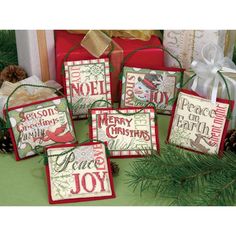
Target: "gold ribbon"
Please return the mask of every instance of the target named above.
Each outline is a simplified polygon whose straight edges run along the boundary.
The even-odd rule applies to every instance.
[[[103,30],[105,31],[99,30],[91,30],[87,31],[83,30],[84,31],[78,30],[69,30],[70,33],[79,34],[86,34],[82,40],[80,44],[83,47],[92,55],[97,58],[98,58],[104,54],[110,57],[110,65],[112,65],[111,73],[111,77],[114,78],[112,82],[115,89],[112,92],[112,96],[114,101],[119,101],[119,98],[117,90],[119,85],[119,76],[121,68],[121,64],[123,60],[124,56],[123,50],[111,37],[117,37],[133,39],[137,39],[141,40],[146,41],[150,39],[152,35],[157,35],[161,37],[160,31],[148,30]]]
[[[88,30],[90,31],[82,30],[68,30],[68,32],[75,34],[86,34],[82,41],[81,42],[81,46],[82,46],[91,54],[97,58],[99,58],[110,46],[112,41],[112,37],[117,37],[133,39],[137,39],[145,41],[151,40],[150,39],[153,34],[162,38],[162,33],[161,35],[160,31],[154,30]]]
[[[224,53],[225,56],[229,56],[228,55],[233,49],[231,48],[235,46],[234,45],[236,41],[236,31],[234,30],[227,30],[225,38],[225,42]]]

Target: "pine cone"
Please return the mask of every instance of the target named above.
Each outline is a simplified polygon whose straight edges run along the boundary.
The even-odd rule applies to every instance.
[[[226,151],[230,151],[236,153],[236,130],[235,129],[228,131],[228,132],[225,139],[224,150]]]
[[[119,168],[118,164],[112,161],[111,162],[112,175],[114,176],[118,176],[119,172]]]
[[[4,131],[6,132],[2,132],[2,134],[0,134],[0,153],[6,153],[13,152],[13,146],[10,135],[8,131]]]
[[[23,68],[17,65],[9,65],[2,70],[0,74],[0,87],[1,87],[3,82],[6,81],[8,81],[12,83],[15,83],[24,79],[27,78],[27,74]]]

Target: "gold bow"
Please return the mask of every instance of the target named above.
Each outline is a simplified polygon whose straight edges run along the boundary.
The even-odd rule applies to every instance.
[[[90,51],[88,52],[97,58],[98,58],[108,49],[111,44],[112,40],[112,37],[117,37],[133,39],[137,39],[145,41],[151,40],[150,39],[152,35],[156,35],[160,37],[161,39],[162,35],[160,31],[154,30],[88,30],[90,31],[84,30],[68,30],[68,32],[76,34],[86,34],[82,41],[81,42],[81,46],[83,46],[86,50]]]

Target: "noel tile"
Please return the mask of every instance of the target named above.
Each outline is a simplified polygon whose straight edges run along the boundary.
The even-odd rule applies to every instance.
[[[111,172],[110,162],[106,155],[105,146],[103,143],[87,143],[76,147],[72,145],[56,146],[47,148],[48,164],[46,167],[47,179],[48,179],[49,201],[51,203],[57,203],[76,202],[93,200],[113,198],[115,197]]]
[[[111,153],[111,157],[138,157],[147,154],[151,153],[152,150],[159,150],[159,145],[157,125],[155,121],[155,111],[152,107],[144,109],[140,111],[141,107],[137,108],[122,108],[118,109],[119,113],[114,109],[110,108],[97,108],[91,110],[90,138],[108,142],[108,148]]]
[[[128,67],[124,67],[122,81],[122,88],[121,107],[132,107],[145,106],[148,102],[152,102],[156,104],[159,112],[164,113],[170,114],[172,109],[172,105],[168,104],[169,100],[175,96],[176,90],[176,85],[180,80],[180,71],[174,71],[173,69],[168,71],[162,70],[154,70],[134,68]]]
[[[72,103],[73,109],[73,116],[81,118],[87,117],[88,110],[93,102],[97,100],[105,100],[111,102],[111,87],[110,80],[109,63],[108,59],[92,59],[94,60],[89,60],[73,61],[65,62],[65,67],[66,87],[65,91],[69,101]],[[108,105],[104,103],[97,103],[96,106],[99,107],[108,107]]]
[[[187,90],[183,90],[183,91],[179,93],[178,99],[173,112],[169,128],[169,132],[167,140],[170,143],[191,150],[202,153],[211,154],[220,154],[222,153],[224,137],[228,126],[227,113],[230,108],[229,103],[233,107],[231,102],[222,99],[218,99],[216,103],[212,103],[210,100],[202,98],[198,96],[193,92]]]
[[[16,107],[12,107],[8,109],[8,113],[10,118],[11,128],[10,130],[14,147],[15,156],[17,160],[19,160],[35,155],[35,146],[46,146],[54,144],[63,143],[72,143],[76,141],[76,139],[72,124],[71,118],[65,98],[58,97],[56,98],[52,98],[50,99]]]

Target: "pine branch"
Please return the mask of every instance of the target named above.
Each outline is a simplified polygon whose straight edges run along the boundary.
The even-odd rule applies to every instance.
[[[17,57],[17,53],[15,35],[15,31],[13,30],[0,30],[0,71],[6,67],[7,65],[14,64],[18,64]]]
[[[235,205],[235,198],[236,180],[234,175],[234,177],[230,176],[220,176],[216,178],[215,177],[215,182],[213,182],[207,186],[204,192],[203,192],[198,200],[199,203],[203,202],[203,198],[206,203],[207,201],[207,205]]]
[[[154,153],[147,157],[136,160],[131,166],[131,170],[126,173],[128,178],[127,183],[129,186],[135,190],[139,189],[140,194],[147,191],[153,192],[155,196],[173,199],[170,205],[235,205],[236,203],[235,195],[236,185],[236,154],[230,153],[225,153],[222,159],[219,159],[217,155],[212,155],[214,156],[196,154],[192,152],[188,152],[170,145],[165,145],[162,149],[161,155]]]
[[[236,45],[234,45],[233,59],[233,61],[236,65]]]

